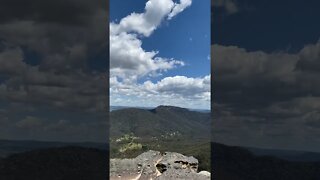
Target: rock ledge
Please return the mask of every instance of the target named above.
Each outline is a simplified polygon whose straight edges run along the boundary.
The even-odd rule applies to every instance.
[[[202,171],[198,174],[198,160],[192,156],[188,157],[178,153],[172,152],[166,152],[163,154],[157,151],[150,150],[144,153],[133,159],[110,159],[110,180],[151,180],[149,179],[157,180],[165,180],[182,179],[205,180],[210,180],[210,173],[206,171]]]

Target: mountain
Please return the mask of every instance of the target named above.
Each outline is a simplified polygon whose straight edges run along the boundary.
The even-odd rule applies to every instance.
[[[212,158],[213,179],[234,180],[271,180],[269,179],[286,180],[288,179],[293,180],[320,180],[320,161],[316,162],[308,162],[290,161],[282,159],[272,156],[258,156],[254,154],[245,148],[232,146],[228,146],[221,144],[216,143],[212,143],[212,150],[211,154]]]
[[[109,110],[110,112],[115,110],[126,109],[131,108],[133,107],[125,106],[110,106]],[[151,107],[136,107],[134,108],[145,109],[154,109]]]
[[[93,180],[107,179],[109,166],[108,161],[109,156],[107,151],[93,148],[75,147],[62,147],[58,148],[39,149],[11,155],[5,158],[0,159],[0,179],[11,180],[20,180],[24,179],[29,180],[61,180],[70,179]]]
[[[273,156],[282,159],[290,161],[294,161],[311,162],[316,162],[320,161],[320,153],[318,152],[310,152],[294,150],[290,150],[274,149],[264,149],[260,148],[246,147],[246,149],[247,149],[255,155],[260,156]]]
[[[211,122],[210,113],[194,111],[184,108],[169,106],[159,106],[152,109],[128,108],[117,110],[110,112],[110,154],[111,158],[133,158],[149,150],[154,150],[162,152],[169,151],[196,157],[200,163],[199,169],[210,171],[210,134]]]
[[[121,106],[110,106],[109,109],[110,112],[116,110],[125,109],[132,108],[143,109],[150,110],[155,108],[153,107],[137,107]],[[187,110],[194,111],[208,113],[209,113],[212,111],[208,109],[189,109]]]
[[[159,137],[164,134],[176,132],[184,136],[191,136],[194,138],[210,138],[210,126],[209,126],[211,122],[210,113],[206,113],[193,111],[183,108],[171,106],[159,106],[159,107],[152,109],[129,108],[117,110],[110,112],[110,133],[111,137],[117,137],[121,136],[125,134],[133,133],[135,136],[147,138],[155,137]]]
[[[26,140],[0,140],[0,157],[5,157],[12,154],[17,153],[34,150],[41,149],[54,148],[70,146],[83,147],[94,148],[99,149],[106,150],[108,147],[107,143],[86,142],[77,142],[79,143],[73,142],[48,142],[44,141]]]

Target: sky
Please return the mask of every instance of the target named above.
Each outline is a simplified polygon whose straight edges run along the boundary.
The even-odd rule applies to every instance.
[[[213,123],[213,140],[227,144],[265,148],[299,150],[320,152],[320,78],[320,26],[318,22],[320,1],[309,0],[307,4],[297,0],[288,1],[264,0],[255,1],[243,0],[213,0],[212,4],[211,35],[212,69],[214,76],[212,85],[213,91],[212,109],[214,114]]]
[[[22,0],[2,0],[0,4],[0,133],[0,139],[38,140],[45,141],[64,141],[81,142],[86,141],[105,142],[107,138],[107,112],[108,98],[107,93],[108,75],[108,20],[107,1],[65,0],[50,0],[45,2],[41,0],[31,0],[27,2]]]
[[[134,2],[127,0],[120,1],[110,0],[110,106],[117,106],[148,107],[155,107],[161,105],[169,105],[195,109],[210,109],[210,4],[209,0],[198,1],[186,0],[177,1],[167,0],[160,1],[154,0],[139,0]]]
[[[211,16],[209,1],[179,1],[174,4],[171,0],[155,1],[125,1],[110,1],[110,19],[112,23],[108,24],[108,3],[104,1],[66,0],[45,1],[1,0],[0,8],[0,139],[28,139],[49,141],[89,141],[104,142],[107,138],[107,127],[108,81],[110,80],[111,105],[140,106],[172,105],[198,109],[208,109],[212,107],[213,117],[213,140],[232,145],[251,146],[265,148],[302,150],[320,152],[320,79],[320,25],[317,18],[320,14],[317,8],[320,2],[316,0],[311,0],[303,4],[297,0],[286,1],[264,0],[255,1],[243,0],[215,0],[211,2]],[[212,90],[213,98],[210,104],[210,66],[213,73]],[[110,47],[107,39],[110,27]],[[212,52],[211,66],[208,56]],[[107,76],[110,64],[110,77]]]

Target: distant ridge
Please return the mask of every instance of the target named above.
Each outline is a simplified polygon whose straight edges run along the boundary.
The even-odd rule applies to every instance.
[[[141,109],[150,110],[160,108],[177,108],[186,109],[191,111],[204,112],[208,113],[211,111],[208,109],[201,109],[185,108],[174,106],[164,105],[160,105],[156,107],[140,107],[124,106],[110,106],[109,112],[117,110],[126,109],[132,108]]]
[[[69,147],[51,148],[34,150],[17,154],[14,154],[0,160],[0,180],[20,180],[24,179],[29,180],[47,180],[78,179],[88,180],[101,179],[107,179],[109,166],[107,159],[108,159],[108,152],[105,150],[101,150],[93,148],[75,147]]]
[[[133,133],[139,137],[148,136],[159,136],[164,134],[168,132],[172,132],[177,131],[183,135],[187,135],[197,137],[204,137],[209,140],[210,136],[210,127],[208,126],[211,122],[210,113],[204,113],[190,110],[186,108],[177,107],[173,106],[159,106],[153,109],[127,108],[121,109],[110,112],[110,124],[112,124],[110,131],[111,137],[116,137],[121,136],[124,134]]]
[[[27,140],[0,140],[0,157],[5,157],[12,154],[17,153],[21,153],[27,151],[35,150],[37,149],[56,148],[70,146],[80,147],[93,148],[105,150],[109,147],[107,143],[86,142],[68,142],[48,141]]]
[[[110,111],[111,112],[112,111],[124,109],[134,108],[141,109],[148,109],[146,110],[151,109],[155,108],[153,107],[138,107],[124,106],[110,106],[109,112]]]
[[[161,105],[157,107],[150,110],[152,112],[157,113],[155,112],[167,111],[182,112],[180,113],[185,112],[192,111],[186,108],[184,108],[173,106],[169,106]]]
[[[112,158],[133,158],[146,151],[147,150],[154,150],[162,152],[169,151],[196,157],[201,162],[198,169],[209,171],[210,169],[210,152],[211,118],[210,113],[194,111],[184,108],[173,106],[162,105],[157,107],[148,109],[134,108],[131,107],[117,110],[110,112],[110,154]]]
[[[213,175],[213,179],[234,180],[246,180],[250,179],[255,180],[257,179],[262,180],[281,179],[286,180],[316,180],[320,179],[320,161],[316,162],[301,162],[295,161],[295,162],[282,159],[272,156],[258,156],[251,152],[245,148],[233,146],[229,146],[217,143],[212,143],[211,151],[212,159]]]
[[[244,149],[248,151],[254,155],[258,157],[269,156],[278,158],[284,160],[295,162],[320,162],[320,152],[305,151],[301,150],[283,149],[268,148],[258,147],[243,146],[235,145],[226,145],[232,147],[236,147]]]
[[[282,159],[290,161],[310,162],[320,162],[320,152],[313,152],[294,150],[274,149],[252,148],[254,147],[243,147],[247,149],[255,155],[258,156],[273,156]]]

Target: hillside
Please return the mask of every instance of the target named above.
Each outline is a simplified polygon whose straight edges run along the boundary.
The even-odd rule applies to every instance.
[[[115,110],[110,113],[110,133],[111,137],[118,137],[127,134],[132,133],[136,136],[148,138],[154,137],[158,137],[167,133],[174,132],[178,132],[184,136],[190,136],[204,138],[209,138],[210,132],[210,127],[207,126],[211,124],[210,113],[205,113],[193,111],[188,110],[188,109],[171,106],[160,106],[151,110],[135,108],[130,108]]]
[[[92,148],[74,147],[64,147],[62,148],[55,148],[36,150],[11,155],[0,160],[0,179],[11,180],[20,180],[24,179],[41,180],[62,180],[67,179],[96,180],[107,179],[109,166],[108,161],[108,152],[104,150],[100,150]]]
[[[110,154],[112,158],[133,158],[148,150],[154,150],[163,152],[168,151],[181,153],[190,156],[194,156],[200,161],[200,165],[199,169],[210,170],[210,127],[211,122],[210,113],[193,111],[183,108],[171,106],[159,106],[159,107],[152,109],[129,108],[117,110],[110,112]]]
[[[108,152],[104,150],[99,150],[94,148],[74,147],[61,147],[59,148],[52,148],[35,150],[11,155],[5,158],[0,159],[0,179],[11,180],[30,179],[37,180],[41,180],[45,179],[50,180],[77,179],[86,180],[107,179],[109,166],[108,159]],[[320,162],[309,162],[289,161],[269,156],[257,156],[245,148],[229,146],[212,142],[212,163],[213,171],[212,173],[213,179],[234,180],[268,180],[272,179],[287,180],[316,180],[320,179]],[[195,150],[202,152],[206,152],[211,153],[200,147],[193,146],[195,148],[188,153],[182,153],[188,156],[193,156],[187,154],[197,154]],[[203,162],[195,155],[194,157],[199,160],[199,171],[205,169],[200,167]]]
[[[320,153],[318,152],[312,152],[295,150],[291,150],[275,149],[266,149],[260,148],[244,147],[247,149],[255,155],[260,156],[271,156],[286,160],[291,161],[310,162],[319,162],[320,160]]]
[[[290,161],[271,156],[259,156],[255,155],[251,152],[245,148],[228,146],[216,143],[212,143],[212,159],[213,179],[234,180],[268,180],[272,179],[285,180],[289,179],[292,180],[316,180],[320,179],[320,162],[308,162]]]
[[[48,142],[44,141],[26,140],[0,140],[0,157],[5,157],[12,154],[17,153],[21,153],[27,151],[45,149],[52,148],[56,148],[69,146],[82,147],[93,148],[105,150],[109,147],[106,143],[85,142],[78,143],[74,142]]]

